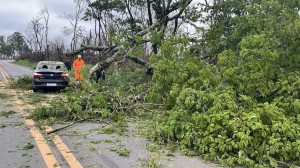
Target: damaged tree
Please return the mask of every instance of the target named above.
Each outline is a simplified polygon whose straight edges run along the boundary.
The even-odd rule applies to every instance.
[[[152,0],[154,1],[146,0],[134,1],[128,0],[124,2],[119,0],[114,0],[105,2],[98,0],[92,3],[88,0],[89,8],[86,14],[85,18],[94,19],[99,22],[99,27],[105,27],[107,32],[103,32],[104,29],[99,30],[98,34],[108,34],[108,39],[109,43],[105,44],[115,44],[108,46],[83,46],[79,49],[71,53],[67,54],[67,56],[73,56],[86,50],[92,50],[102,52],[110,56],[106,60],[99,62],[90,69],[90,77],[97,72],[101,72],[114,62],[119,62],[117,61],[122,62],[128,59],[147,68],[147,74],[153,74],[153,68],[149,63],[137,57],[144,53],[145,55],[145,48],[151,46],[151,51],[147,55],[152,52],[156,55],[159,51],[159,47],[162,41],[169,35],[175,35],[180,30],[180,26],[188,22],[195,11],[191,4],[193,0],[178,0],[180,1],[170,0],[165,1],[157,0]],[[111,18],[106,18],[106,23],[100,22],[99,13],[105,13],[106,16]],[[148,19],[141,15],[146,15],[142,11],[148,11]],[[106,5],[108,8],[100,8],[96,5]],[[118,15],[118,12],[125,13],[126,17]],[[109,19],[116,22],[108,22]]]

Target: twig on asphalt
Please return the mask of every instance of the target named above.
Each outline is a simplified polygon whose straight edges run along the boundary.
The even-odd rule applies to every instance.
[[[85,119],[80,119],[82,120],[75,121],[69,124],[58,128],[50,131],[46,132],[46,135],[48,135],[55,132],[59,131],[68,127],[76,123],[81,122],[87,120]]]

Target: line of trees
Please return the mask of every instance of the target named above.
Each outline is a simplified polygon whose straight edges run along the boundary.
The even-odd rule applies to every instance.
[[[0,36],[0,58],[14,58],[20,54],[21,53],[27,52],[29,49],[24,39],[23,35],[19,32],[14,32],[13,34],[7,37],[3,36]]]

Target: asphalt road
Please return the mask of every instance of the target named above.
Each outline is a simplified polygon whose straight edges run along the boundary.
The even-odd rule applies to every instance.
[[[157,149],[155,153],[150,152],[148,148],[155,147],[154,143],[149,141],[138,135],[134,123],[129,125],[122,135],[116,134],[102,134],[101,129],[109,127],[114,128],[113,125],[105,123],[91,123],[86,122],[82,123],[77,123],[56,133],[70,150],[66,153],[73,153],[75,157],[83,167],[120,168],[131,168],[148,167],[152,164],[158,164],[162,167],[185,168],[213,168],[218,166],[205,162],[198,157],[190,157],[182,156],[179,152],[173,153],[173,156],[168,154],[170,153],[162,149]],[[20,108],[18,108],[14,101],[9,98],[0,98],[0,111],[8,112],[12,111],[13,113],[7,116],[0,114],[0,168],[12,167],[16,168],[31,167],[36,167],[43,168],[47,166],[38,149],[36,141],[32,137],[28,127],[24,122],[25,119],[22,116],[18,115]],[[33,71],[28,68],[13,64],[12,61],[4,60],[0,60],[0,64],[10,77],[16,79],[20,76],[27,75],[32,75]],[[62,155],[56,148],[55,142],[47,142],[52,151],[51,155],[56,157],[61,167],[73,167],[68,165]],[[9,92],[6,87],[0,72],[0,94],[4,95]],[[122,148],[130,152],[128,157],[121,156],[116,152]],[[31,149],[26,149],[27,144],[31,144],[35,147]],[[62,125],[54,125],[53,128],[58,128]],[[38,94],[29,92],[31,94]]]
[[[4,168],[13,167],[11,168],[39,167],[41,168],[46,167],[44,160],[41,156],[36,144],[31,135],[27,126],[26,126],[24,118],[20,114],[19,116],[20,112],[12,98],[12,96],[8,92],[10,91],[5,88],[4,82],[0,81],[0,152],[0,168]]]
[[[20,77],[26,75],[32,76],[33,74],[33,70],[29,69],[29,68],[18,65],[13,63],[15,61],[13,60],[0,60],[0,66],[4,67],[3,68],[8,74],[11,78],[18,79],[18,77]],[[2,79],[2,77],[0,74],[0,79]]]
[[[30,167],[46,167],[43,159],[40,155],[35,143],[30,134],[22,119],[18,116],[14,114],[7,117],[1,117],[0,120],[1,123],[0,126],[5,128],[0,128],[0,142],[1,140],[0,149],[1,153],[0,154],[0,167],[2,168],[15,167],[13,168]],[[33,145],[31,150],[29,145]]]
[[[51,162],[51,165],[47,164],[44,158],[41,153],[41,149],[39,144],[43,143],[46,144],[46,141],[41,139],[38,141],[34,138],[32,133],[33,127],[28,124],[29,119],[26,119],[23,114],[30,110],[22,100],[24,95],[24,91],[18,91],[12,90],[7,88],[7,84],[4,76],[3,71],[1,71],[0,76],[0,152],[0,168],[40,168],[55,167],[56,165]],[[1,70],[3,69],[7,74],[10,78],[17,79],[22,76],[27,75],[32,76],[33,72],[31,69],[14,64],[12,60],[0,60]],[[58,159],[56,160],[62,168],[68,167],[65,162],[61,157],[57,157]],[[59,156],[53,147],[49,146],[54,153],[48,153],[48,158],[55,156],[53,155]],[[33,91],[26,91],[26,93],[30,93]]]

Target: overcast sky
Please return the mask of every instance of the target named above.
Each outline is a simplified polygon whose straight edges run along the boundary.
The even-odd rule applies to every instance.
[[[59,37],[68,41],[72,37],[66,37],[62,32],[63,26],[67,26],[66,21],[57,18],[65,13],[68,14],[75,14],[75,5],[73,0],[0,0],[0,35],[8,36],[12,34],[17,31],[24,34],[25,29],[32,18],[37,17],[40,11],[46,6],[48,10],[49,14],[49,37],[51,41]]]

